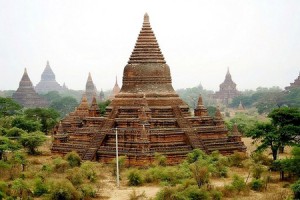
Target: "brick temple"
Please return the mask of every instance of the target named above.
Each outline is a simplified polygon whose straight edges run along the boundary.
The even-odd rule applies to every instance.
[[[91,73],[89,73],[88,78],[86,84],[86,88],[85,92],[88,102],[91,103],[94,96],[96,97],[98,96],[97,94],[97,90],[95,85],[92,79]]]
[[[46,66],[41,76],[41,80],[40,81],[36,86],[35,88],[36,92],[41,93],[47,93],[51,91],[56,91],[61,92],[66,89],[63,87],[58,83],[57,83],[54,72],[53,71],[50,66],[49,61],[47,61]]]
[[[118,84],[118,81],[116,76],[116,79],[115,84],[109,97],[108,98],[109,100],[113,100],[118,93],[119,95],[120,90],[121,90]]]
[[[121,90],[115,97],[107,108],[105,116],[99,118],[99,110],[96,106],[95,99],[93,104],[89,106],[85,95],[83,95],[80,105],[64,119],[60,123],[55,131],[54,141],[52,147],[52,153],[66,154],[71,151],[77,151],[83,160],[96,160],[104,162],[109,162],[115,158],[116,148],[116,131],[118,138],[118,146],[119,156],[123,155],[127,157],[126,162],[128,166],[146,166],[154,161],[154,155],[156,152],[166,156],[168,164],[176,164],[186,157],[187,153],[191,152],[195,147],[201,149],[207,153],[217,150],[224,154],[230,154],[236,151],[245,151],[246,147],[241,140],[241,135],[236,132],[229,134],[224,124],[221,113],[218,109],[214,118],[209,116],[207,110],[204,106],[201,97],[199,97],[197,107],[194,111],[194,117],[190,114],[188,105],[180,98],[173,88],[170,73],[170,69],[166,62],[158,44],[149,22],[149,17],[145,13],[143,25],[137,40],[136,44],[123,73],[123,82]]]
[[[23,75],[19,83],[19,86],[17,90],[13,93],[12,98],[17,102],[23,106],[27,108],[43,107],[47,107],[48,106],[48,102],[45,99],[38,95],[34,89],[33,85],[28,75],[26,68],[25,69]]]
[[[233,98],[239,95],[240,93],[236,88],[236,84],[232,79],[229,69],[228,67],[228,69],[225,78],[224,82],[220,84],[219,88],[220,88],[214,95],[213,93],[213,98],[217,100],[218,102],[223,104],[226,105],[230,104]]]
[[[291,90],[296,88],[300,88],[300,71],[299,73],[299,77],[298,75],[297,79],[295,79],[293,83],[290,83],[290,86],[285,87],[286,90]]]

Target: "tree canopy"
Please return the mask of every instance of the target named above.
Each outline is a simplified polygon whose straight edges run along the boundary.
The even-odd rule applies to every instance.
[[[6,98],[0,97],[0,117],[7,116],[9,116],[14,115],[20,112],[22,108],[22,106],[20,105],[12,99],[10,98]]]

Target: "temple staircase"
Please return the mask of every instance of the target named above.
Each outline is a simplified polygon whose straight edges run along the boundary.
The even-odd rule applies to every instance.
[[[106,131],[110,131],[113,127],[114,123],[114,120],[113,120],[116,116],[118,112],[118,108],[116,106],[111,112],[108,118],[109,119],[106,119],[102,127],[103,132],[99,133],[95,133],[93,137],[89,146],[82,157],[82,160],[93,160],[96,156],[97,151],[103,142],[106,136]]]
[[[208,151],[203,143],[199,138],[197,135],[196,131],[194,130],[192,125],[190,124],[189,120],[184,117],[183,114],[180,109],[179,106],[172,106],[173,112],[175,116],[176,119],[177,117],[177,122],[180,128],[182,128],[184,131],[193,149],[195,149],[197,148],[202,150],[207,153]]]

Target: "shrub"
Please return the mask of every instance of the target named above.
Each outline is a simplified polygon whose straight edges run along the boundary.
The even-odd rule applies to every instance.
[[[54,167],[54,171],[59,172],[57,173],[62,173],[69,168],[69,163],[65,160],[64,160],[60,157],[57,158],[53,160]]]
[[[252,159],[254,163],[259,163],[263,165],[270,166],[272,163],[272,159],[270,158],[266,155],[261,152],[257,151],[258,152],[253,152],[251,155],[251,159]]]
[[[119,172],[121,173],[125,167],[125,163],[127,158],[126,156],[119,156]],[[114,158],[111,164],[112,166],[112,172],[113,176],[116,176],[117,171],[116,166],[116,161]]]
[[[50,189],[48,197],[51,200],[77,200],[81,198],[80,194],[72,184],[71,182],[65,179],[64,179],[52,183]]]
[[[134,169],[130,171],[127,177],[128,181],[128,185],[131,186],[135,186],[142,185],[143,181],[142,176],[139,170],[135,169]]]
[[[300,199],[300,178],[298,181],[293,184],[292,184],[291,188],[294,194],[294,198],[296,199]]]
[[[234,189],[239,193],[245,189],[246,188],[246,184],[243,178],[242,177],[235,174],[233,177],[233,180],[231,184]]]
[[[34,195],[36,196],[40,196],[48,192],[48,187],[46,183],[45,185],[45,183],[41,178],[37,178],[35,181],[34,186]]]
[[[95,163],[94,163],[90,161],[85,161],[87,162],[82,163],[81,167],[79,168],[81,168],[83,173],[86,177],[86,178],[92,182],[95,182],[97,177]]]
[[[15,127],[14,127],[10,129],[9,129],[6,134],[7,137],[20,137],[22,134],[27,133],[27,132],[19,128]]]
[[[66,179],[67,178],[74,186],[79,185],[83,183],[84,175],[81,169],[77,167],[75,167],[71,169],[68,169],[66,173],[67,173]]]
[[[134,190],[133,189],[132,193],[129,194],[129,200],[140,200],[147,199],[146,195],[144,191],[140,194],[139,194]]]
[[[202,187],[201,186],[206,184],[209,183],[210,175],[211,177],[211,172],[214,170],[211,164],[204,160],[199,160],[194,163],[191,164],[190,167],[192,174],[197,183],[198,187]]]
[[[234,152],[233,154],[228,157],[229,161],[231,166],[239,167],[243,167],[243,163],[242,162],[247,159],[247,157],[246,153],[242,152]]]
[[[83,199],[91,198],[95,198],[97,196],[96,193],[96,192],[92,186],[88,185],[85,185],[81,188]]]
[[[212,200],[221,200],[223,195],[222,196],[222,192],[217,190],[212,190],[211,192],[210,190],[210,195]]]
[[[160,166],[166,166],[167,162],[167,160],[166,156],[163,155],[159,153],[155,152],[154,158],[156,160],[154,161],[155,165]]]
[[[72,152],[67,153],[64,158],[66,159],[64,160],[67,160],[71,168],[72,167],[79,167],[81,164],[81,158],[76,152],[72,151]]]
[[[262,180],[258,179],[253,179],[250,183],[250,188],[253,190],[258,191],[262,191],[264,184]]]
[[[187,159],[188,163],[192,163],[196,162],[199,158],[204,158],[204,160],[207,156],[202,150],[198,149],[194,149],[192,152],[187,154]]]
[[[2,181],[0,181],[0,199],[4,199],[8,190],[8,184],[6,182]]]
[[[253,178],[258,179],[260,179],[262,174],[262,173],[266,171],[266,168],[261,164],[257,163],[253,163],[252,168],[251,166],[251,170]]]
[[[17,179],[16,179],[12,182],[11,191],[12,197],[16,198],[18,197],[22,199],[29,199],[30,195],[31,197],[31,192],[27,183],[23,180],[19,178]]]

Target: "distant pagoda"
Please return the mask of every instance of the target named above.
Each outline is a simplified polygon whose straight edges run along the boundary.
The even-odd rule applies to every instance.
[[[91,73],[89,73],[88,78],[86,84],[86,88],[85,92],[87,99],[88,103],[91,104],[92,102],[92,100],[94,96],[97,97],[98,95],[97,96],[97,91],[96,87],[93,82],[91,75]]]
[[[42,107],[46,107],[48,106],[48,102],[40,96],[38,95],[34,89],[33,85],[27,73],[27,71],[25,67],[24,73],[19,84],[19,87],[15,93],[13,93],[12,98],[23,106],[27,108]]]
[[[101,87],[101,89],[99,97],[100,102],[104,102],[105,100],[105,96],[103,91]]]
[[[118,93],[119,95],[120,90],[121,90],[118,84],[117,78],[116,76],[116,81],[112,91],[109,97],[109,100],[113,100]]]
[[[299,71],[299,75],[297,79],[294,79],[296,80],[292,83],[289,84],[291,85],[284,88],[287,90],[292,90],[290,89],[300,88],[300,73]]]
[[[225,105],[229,105],[227,104],[231,103],[232,99],[240,94],[240,93],[236,88],[236,83],[234,82],[233,81],[228,67],[227,73],[225,77],[225,78],[224,82],[220,84],[220,90],[216,92],[213,96],[214,100],[215,99],[219,102]]]
[[[116,150],[116,135],[118,139],[118,151],[120,156],[126,156],[126,164],[130,166],[148,166],[155,161],[155,153],[159,153],[166,156],[167,164],[174,164],[178,163],[185,158],[188,153],[197,148],[209,153],[217,150],[223,154],[229,154],[238,151],[244,152],[246,148],[241,139],[240,135],[229,136],[221,114],[218,109],[214,118],[210,117],[207,110],[202,103],[202,98],[199,96],[197,108],[194,110],[195,116],[191,115],[188,105],[180,98],[172,86],[170,69],[163,56],[149,22],[149,17],[145,13],[143,25],[128,63],[125,67],[123,73],[123,82],[121,90],[115,97],[107,108],[104,117],[100,117],[96,107],[81,106],[86,105],[84,96],[79,107],[62,121],[55,131],[54,141],[52,147],[52,153],[66,154],[71,151],[77,151],[83,160],[97,160],[109,163],[115,158]]]
[[[55,75],[51,68],[49,64],[49,62],[48,60],[45,68],[41,76],[41,80],[40,81],[36,86],[35,88],[36,92],[41,93],[47,93],[51,91],[56,91],[60,92],[64,90],[62,86],[56,82]]]

